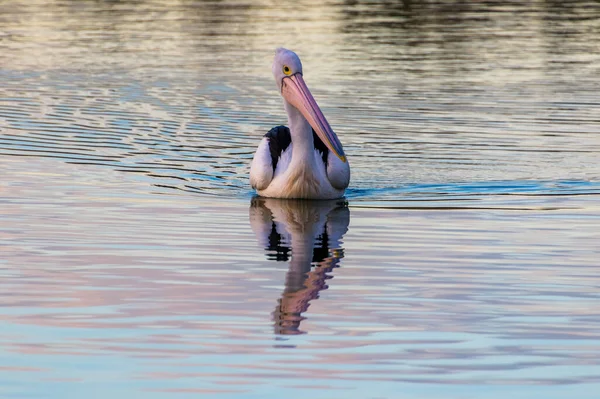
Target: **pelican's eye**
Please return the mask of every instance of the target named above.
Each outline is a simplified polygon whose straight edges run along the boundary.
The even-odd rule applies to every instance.
[[[290,75],[291,73],[291,69],[286,65],[284,65],[283,68],[283,73],[286,75]]]

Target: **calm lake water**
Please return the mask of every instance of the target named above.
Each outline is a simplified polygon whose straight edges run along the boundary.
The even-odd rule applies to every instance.
[[[427,1],[84,1],[23,1],[0,1],[0,395],[4,398],[343,398],[596,398],[600,389],[600,3],[583,1],[479,2]],[[344,145],[352,167],[352,181],[345,200],[318,202],[255,198],[248,182],[249,162],[263,133],[287,120],[269,68],[275,47],[294,48],[303,59],[306,81]]]

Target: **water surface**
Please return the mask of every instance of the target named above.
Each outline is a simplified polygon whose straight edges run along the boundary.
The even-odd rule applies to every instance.
[[[0,392],[3,397],[143,397],[320,398],[532,398],[594,397],[600,386],[598,243],[600,238],[600,100],[600,7],[594,1],[472,4],[468,2],[308,1],[278,4],[235,1],[4,2],[0,4],[0,279],[1,289]],[[275,46],[294,48],[303,59],[306,81],[345,146],[352,168],[352,183],[345,200],[328,202],[275,201],[256,198],[248,186],[249,161],[261,136],[274,125],[285,123],[285,115],[269,67]]]

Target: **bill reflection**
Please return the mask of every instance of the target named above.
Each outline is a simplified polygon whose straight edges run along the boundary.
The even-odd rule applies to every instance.
[[[311,300],[318,298],[321,290],[329,288],[325,281],[332,278],[330,272],[339,265],[340,260],[344,255],[342,244],[343,235],[347,232],[350,218],[349,210],[344,200],[319,201],[291,200],[256,197],[251,200],[249,215],[251,227],[270,260],[289,263],[284,290],[273,313],[275,333],[279,335],[291,335],[305,333],[300,328],[300,322],[306,318],[301,315],[308,309]]]

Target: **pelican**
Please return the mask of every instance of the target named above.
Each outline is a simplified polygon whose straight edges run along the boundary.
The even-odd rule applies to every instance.
[[[251,186],[256,189],[259,196],[276,198],[315,199],[334,199],[342,197],[350,179],[350,169],[342,145],[317,104],[304,81],[301,61],[295,53],[280,47],[276,52],[272,66],[272,71],[279,90],[284,100],[284,106],[287,113],[289,127],[281,126],[274,127],[261,140],[251,163],[250,176]]]

